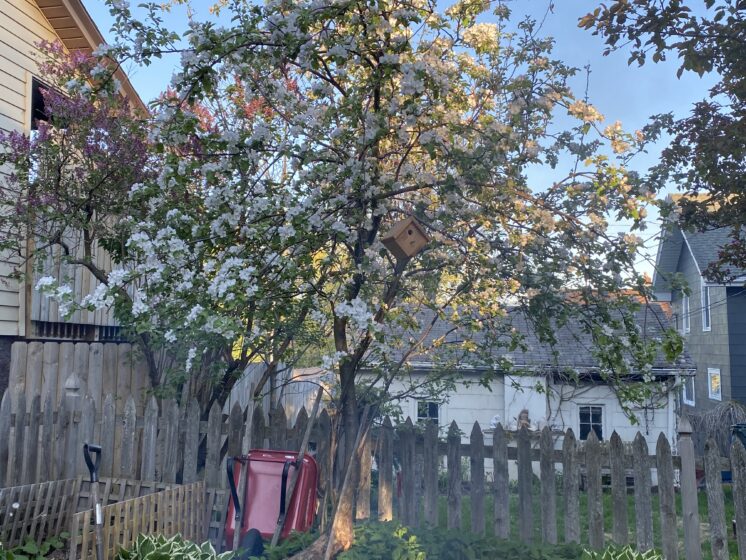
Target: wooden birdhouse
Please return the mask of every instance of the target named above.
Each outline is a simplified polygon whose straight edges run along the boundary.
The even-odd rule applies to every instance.
[[[394,224],[386,235],[381,240],[385,247],[399,260],[408,259],[414,256],[423,249],[425,245],[429,242],[429,238],[424,229],[415,218],[409,217]]]

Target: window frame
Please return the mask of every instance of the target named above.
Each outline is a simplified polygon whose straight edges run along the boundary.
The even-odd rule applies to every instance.
[[[692,406],[696,406],[696,399],[695,382],[694,384],[695,376],[685,376],[682,383],[682,403],[686,405]],[[687,386],[690,382],[691,386],[691,393],[690,398],[687,398]]]
[[[707,368],[708,378],[708,395],[711,400],[722,401],[722,377],[720,368]],[[718,389],[717,393],[713,393],[712,380],[714,376],[718,376]]]
[[[422,423],[431,422],[438,426],[440,421],[441,403],[424,399],[418,399],[416,402],[416,413],[417,423]],[[420,416],[420,405],[424,405],[427,406],[426,415]],[[430,416],[432,406],[435,406],[436,416]]]
[[[708,286],[702,286],[701,291],[702,319],[702,331],[707,332],[711,331],[711,308],[710,287]]]
[[[604,441],[605,425],[605,406],[602,404],[586,404],[582,405],[578,405],[578,441],[587,441],[589,435],[591,430],[596,431],[594,429],[593,414],[593,409],[596,408],[600,410],[600,420],[597,424],[600,430],[600,437],[597,431],[596,433],[597,434],[599,441]],[[589,424],[590,428],[585,437],[582,437],[582,425],[585,423],[581,421],[581,414],[583,413],[583,409],[588,409],[589,417]]]
[[[690,333],[691,326],[690,305],[690,297],[687,295],[683,295],[682,300],[682,330],[684,334]]]

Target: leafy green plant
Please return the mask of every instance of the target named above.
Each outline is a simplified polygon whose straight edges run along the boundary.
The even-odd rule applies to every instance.
[[[264,553],[261,558],[264,560],[284,560],[306,548],[318,538],[318,534],[314,532],[301,533],[293,532],[290,536],[273,547],[269,545],[265,547]]]
[[[52,553],[65,547],[65,542],[69,537],[69,533],[64,532],[59,535],[48,539],[38,544],[34,540],[30,539],[26,540],[23,544],[12,548],[6,549],[0,545],[0,560],[43,560]]]
[[[624,548],[611,546],[602,551],[595,551],[585,550],[581,560],[663,560],[663,556],[658,552],[654,550],[650,550],[645,552],[639,552],[630,546],[622,547]]]
[[[217,553],[210,542],[206,542],[200,545],[184,539],[182,535],[178,534],[170,538],[160,535],[140,535],[132,547],[128,549],[121,549],[116,556],[116,560],[169,560],[176,558],[183,560],[226,560],[232,557],[234,553],[232,551],[220,554]]]

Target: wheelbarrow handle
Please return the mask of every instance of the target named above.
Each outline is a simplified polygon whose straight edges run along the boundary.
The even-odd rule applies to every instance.
[[[85,461],[89,470],[92,483],[98,482],[98,471],[101,458],[102,449],[100,445],[84,443],[83,448]],[[91,454],[95,454],[95,462],[91,459]]]

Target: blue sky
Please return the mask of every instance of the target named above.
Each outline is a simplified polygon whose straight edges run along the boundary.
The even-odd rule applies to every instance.
[[[542,34],[554,37],[556,42],[554,54],[566,63],[579,68],[590,66],[591,72],[588,87],[589,100],[606,116],[607,122],[621,121],[625,129],[632,131],[643,127],[651,115],[672,111],[677,116],[685,116],[693,103],[706,97],[708,88],[713,82],[712,76],[702,78],[688,71],[680,79],[676,79],[677,59],[641,67],[627,65],[628,52],[622,51],[603,56],[604,44],[601,39],[577,27],[577,20],[598,5],[598,2],[573,0],[515,0],[507,4],[513,12],[515,22],[524,15],[531,15],[539,20],[544,19]],[[142,68],[130,67],[126,69],[133,84],[145,101],[153,99],[167,86],[178,57],[172,56]],[[105,37],[109,37],[112,20],[102,0],[84,0],[85,5]],[[539,189],[552,183],[563,170],[553,171],[545,167],[532,169],[529,175],[531,182]],[[178,32],[186,26],[187,12],[183,6],[176,6],[166,17],[166,22]],[[662,143],[646,154],[640,154],[630,167],[641,172],[656,162]],[[212,17],[206,12],[212,0],[192,0],[199,17]],[[580,72],[572,85],[578,94],[585,89],[586,72]],[[657,240],[651,239],[647,255],[654,257]],[[641,270],[652,271],[650,265],[640,262]],[[615,224],[613,228],[624,231],[624,224]],[[646,237],[652,236],[655,232],[655,228],[648,230]]]

